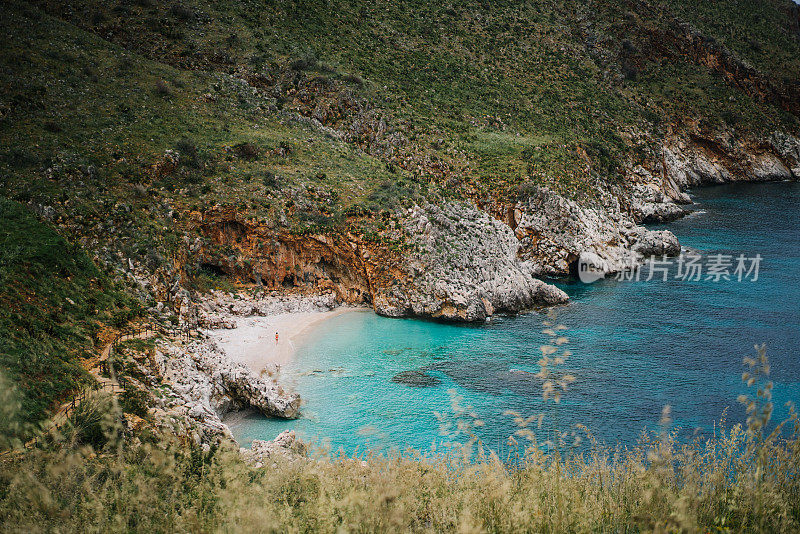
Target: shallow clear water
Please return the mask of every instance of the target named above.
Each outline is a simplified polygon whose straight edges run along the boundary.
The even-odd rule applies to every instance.
[[[607,444],[633,445],[644,429],[656,429],[663,405],[671,405],[675,424],[685,432],[709,432],[728,407],[728,421],[743,421],[744,411],[735,398],[746,389],[741,383],[742,357],[754,355],[753,344],[767,343],[775,386],[776,417],[786,416],[785,401],[800,401],[800,230],[796,224],[800,209],[800,183],[724,185],[695,192],[694,215],[666,226],[680,238],[682,245],[706,254],[762,255],[758,281],[683,281],[675,280],[627,281],[605,280],[589,285],[576,282],[558,284],[571,295],[571,302],[558,310],[558,322],[567,326],[571,356],[564,367],[577,377],[555,412],[552,403],[542,404],[541,381],[530,373],[538,371],[539,346],[547,341],[540,313],[496,319],[486,325],[470,326],[378,317],[370,312],[354,312],[335,317],[315,329],[298,348],[296,362],[284,368],[284,379],[294,384],[304,400],[303,417],[296,421],[269,420],[253,414],[231,420],[231,429],[243,445],[254,439],[269,439],[291,427],[301,435],[352,453],[358,449],[427,448],[441,438],[436,411],[452,420],[451,394],[463,395],[462,405],[470,405],[483,424],[476,432],[487,445],[503,444],[516,428],[505,410],[514,410],[526,416],[546,412],[539,440],[544,441],[555,421],[562,431],[583,423]]]

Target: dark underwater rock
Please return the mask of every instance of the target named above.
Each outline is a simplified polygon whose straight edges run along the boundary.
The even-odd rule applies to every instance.
[[[392,378],[392,382],[406,385],[410,387],[433,387],[438,385],[442,382],[439,378],[429,375],[426,371],[419,369],[415,370],[403,371],[397,374]]]

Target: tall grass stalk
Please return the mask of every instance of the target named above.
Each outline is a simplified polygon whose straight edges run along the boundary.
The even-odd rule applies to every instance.
[[[23,454],[5,455],[0,463],[0,528],[5,532],[57,531],[62,532],[175,532],[348,532],[421,532],[444,531],[485,532],[614,532],[647,531],[690,532],[797,532],[800,526],[800,420],[792,407],[788,420],[770,430],[765,353],[760,352],[746,380],[754,390],[756,416],[743,425],[720,421],[712,438],[681,442],[675,438],[669,409],[665,409],[660,433],[645,436],[633,449],[605,447],[585,428],[576,429],[588,439],[586,447],[542,447],[536,437],[540,416],[514,415],[519,428],[515,438],[525,443],[516,462],[505,462],[476,438],[477,418],[458,396],[453,399],[456,422],[451,446],[429,454],[414,452],[356,457],[324,455],[291,461],[280,459],[262,469],[245,464],[232,444],[207,449],[151,429],[117,440],[119,415],[106,419],[107,440],[97,443],[66,436]],[[119,411],[118,404],[97,402],[93,405]],[[553,380],[557,373],[548,365],[546,377]],[[556,432],[557,443],[566,434]]]

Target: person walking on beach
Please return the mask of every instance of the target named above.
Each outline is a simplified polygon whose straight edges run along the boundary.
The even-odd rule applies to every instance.
[[[275,334],[276,345],[277,343],[278,345],[278,342],[279,336],[277,331]]]

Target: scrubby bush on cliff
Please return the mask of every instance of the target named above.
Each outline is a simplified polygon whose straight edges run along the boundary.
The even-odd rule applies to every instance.
[[[202,165],[198,148],[194,140],[184,137],[179,140],[175,145],[175,149],[180,155],[180,164],[196,169]]]
[[[163,80],[157,80],[154,86],[154,90],[157,95],[162,96],[170,96],[172,93],[172,91],[168,84]]]
[[[234,146],[234,151],[238,157],[248,160],[252,160],[257,159],[259,153],[259,149],[255,144],[244,142],[246,143],[240,143]]]
[[[88,446],[97,451],[101,451],[109,441],[111,437],[118,434],[117,419],[114,401],[110,395],[102,393],[94,393],[88,395],[75,409],[70,415],[68,424],[65,429],[67,438],[71,440],[74,445],[83,445]]]

